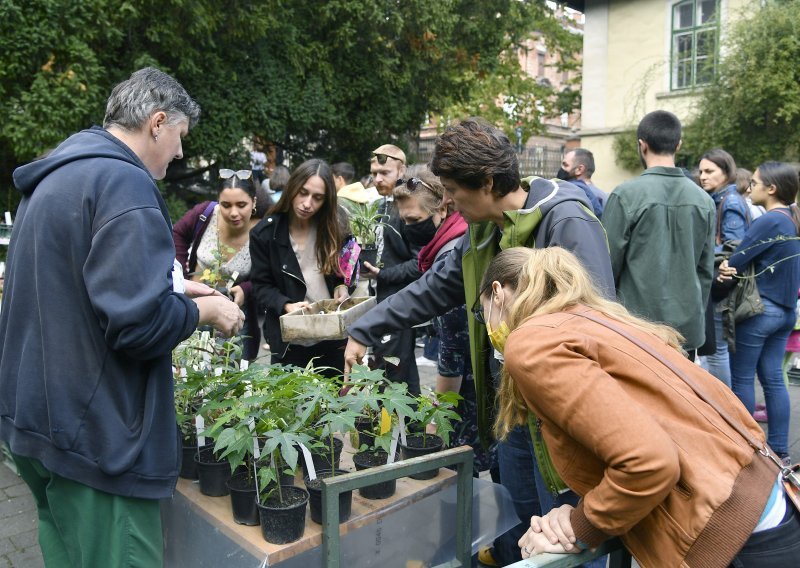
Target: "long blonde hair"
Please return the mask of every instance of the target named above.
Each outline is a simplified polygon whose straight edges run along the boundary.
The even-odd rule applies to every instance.
[[[653,323],[634,316],[621,304],[604,298],[592,283],[589,275],[572,252],[558,247],[550,247],[539,249],[516,247],[502,251],[493,259],[484,275],[479,296],[484,297],[491,294],[492,283],[496,281],[517,291],[517,296],[510,308],[507,323],[512,331],[531,318],[540,315],[560,312],[577,305],[583,305],[598,311],[611,318],[652,334],[669,346],[681,351],[683,338],[677,331],[666,325]],[[499,408],[494,430],[497,439],[504,439],[513,427],[527,422],[528,409],[514,381],[504,367],[498,395]]]

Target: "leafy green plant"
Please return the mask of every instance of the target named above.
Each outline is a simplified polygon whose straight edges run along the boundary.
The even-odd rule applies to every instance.
[[[382,450],[390,453],[393,429],[400,416],[412,416],[415,412],[414,408],[415,400],[408,392],[406,384],[386,381],[384,371],[379,369],[372,370],[362,365],[355,365],[351,371],[350,380],[351,387],[345,395],[347,408],[355,412],[371,425],[366,436],[359,436],[358,451],[373,451]]]
[[[444,442],[445,446],[449,445],[450,434],[454,432],[453,423],[461,420],[455,409],[462,397],[452,390],[443,393],[433,392],[416,397],[416,411],[410,416],[409,426],[417,426],[420,430],[424,440],[428,436],[427,429],[428,425],[435,425],[435,435],[441,437]]]
[[[344,200],[341,202],[346,208],[348,212],[351,229],[359,244],[363,246],[376,244],[376,233],[379,226],[387,226],[384,221],[386,217],[379,212],[380,201],[365,203],[360,203]]]

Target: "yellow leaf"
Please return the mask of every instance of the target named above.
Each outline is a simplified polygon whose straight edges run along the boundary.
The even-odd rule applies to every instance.
[[[386,433],[391,429],[392,423],[391,417],[385,408],[381,408],[380,429],[380,434],[382,435]]]

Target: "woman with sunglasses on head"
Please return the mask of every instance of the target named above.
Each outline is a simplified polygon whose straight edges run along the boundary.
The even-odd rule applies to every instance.
[[[673,328],[634,317],[621,305],[601,296],[575,255],[558,247],[535,249],[516,247],[499,252],[487,269],[480,288],[480,303],[491,342],[505,357],[495,432],[501,439],[533,413],[538,430],[563,481],[581,497],[575,506],[565,504],[530,520],[530,527],[519,541],[523,559],[543,552],[573,553],[596,546],[617,535],[642,567],[781,567],[794,565],[800,550],[800,517],[785,492],[778,463],[765,446],[763,431],[728,387],[686,358],[680,346],[684,339]]]
[[[260,337],[257,319],[257,310],[250,280],[251,263],[249,247],[249,232],[258,221],[253,216],[257,206],[256,191],[250,170],[219,169],[219,174],[222,184],[217,201],[206,201],[199,204],[186,213],[173,227],[173,237],[176,249],[176,256],[184,270],[185,277],[192,280],[201,281],[206,270],[217,274],[227,285],[232,281],[233,285],[226,291],[245,313],[246,321],[241,333],[244,337],[243,348],[243,359],[252,360],[257,357]]]
[[[763,388],[766,406],[770,446],[783,458],[788,459],[788,439],[790,415],[790,401],[783,375],[783,359],[787,343],[796,321],[797,290],[800,286],[800,217],[795,202],[800,184],[797,171],[790,165],[777,162],[765,162],[757,168],[750,182],[752,204],[764,206],[767,212],[752,223],[741,243],[725,262],[721,263],[719,280],[735,284],[737,280],[730,278],[737,273],[742,274],[751,264],[754,268],[755,280],[764,308],[763,312],[735,323],[735,352],[731,354],[732,389],[751,413],[755,410],[754,379],[756,373]]]
[[[343,373],[345,340],[318,341],[312,344],[286,343],[282,340],[279,321],[281,315],[306,307],[320,300],[333,299],[341,303],[349,297],[349,291],[340,270],[340,251],[346,240],[340,224],[335,185],[330,166],[322,159],[312,159],[303,163],[293,171],[278,202],[251,232],[250,252],[253,263],[251,277],[254,293],[260,309],[265,311],[264,334],[271,348],[272,363],[290,364],[304,367],[314,358],[314,367],[328,367],[326,374],[334,375]]]

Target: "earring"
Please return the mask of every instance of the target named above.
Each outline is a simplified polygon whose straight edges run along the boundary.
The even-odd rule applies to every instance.
[[[257,212],[257,208],[254,204],[252,211],[252,213],[254,216]]]
[[[154,139],[157,143],[158,138],[158,134],[156,134],[158,133],[154,134]]]

